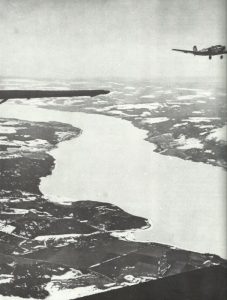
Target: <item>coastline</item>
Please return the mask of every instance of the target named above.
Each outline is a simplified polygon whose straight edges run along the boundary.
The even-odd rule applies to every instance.
[[[1,220],[7,220],[7,224],[0,228],[0,242],[1,246],[0,261],[0,267],[5,268],[0,280],[0,291],[1,295],[22,296],[29,293],[33,298],[45,298],[49,292],[51,298],[61,294],[62,299],[66,299],[69,291],[78,295],[78,297],[125,287],[182,273],[199,268],[205,268],[215,265],[225,265],[225,261],[216,255],[208,254],[203,254],[176,248],[167,244],[152,242],[140,242],[136,239],[132,240],[126,234],[149,230],[147,219],[130,214],[113,204],[104,202],[84,200],[71,203],[58,203],[39,193],[33,192],[25,186],[21,187],[11,176],[11,180],[15,185],[15,190],[7,191],[2,185],[1,197],[2,207]],[[73,138],[73,140],[56,143],[54,130],[48,138],[44,133],[45,139],[54,142],[54,147],[43,147],[45,153],[34,151],[33,147],[26,149],[34,152],[29,160],[31,170],[29,179],[33,181],[37,177],[49,176],[51,178],[50,172],[54,172],[59,162],[57,158],[53,159],[52,154],[63,146],[86,137],[87,130],[82,131],[77,129],[77,138],[80,134],[80,139]],[[32,126],[53,126],[59,133],[60,127],[68,137],[67,131],[73,129],[72,125],[53,122],[46,116],[48,120],[46,124],[42,118],[42,123],[32,123]],[[28,272],[39,274],[40,282],[37,287],[34,279],[28,286],[26,277],[20,278],[21,285],[18,289],[17,272]],[[4,116],[7,125],[19,122],[25,136],[30,121],[7,120],[7,112]],[[25,113],[25,108],[16,107],[15,117]],[[52,164],[47,166],[44,157],[51,158]],[[35,140],[37,130],[29,131],[33,136]],[[45,169],[36,168],[42,163]],[[16,165],[16,171],[20,171],[20,166]],[[35,117],[31,114],[27,112],[26,116]],[[65,157],[69,156],[67,152],[63,152]],[[43,116],[44,110],[38,110]],[[119,274],[116,270],[114,266],[118,266]],[[34,107],[29,109],[34,113]],[[69,275],[69,280],[63,280]],[[144,259],[148,263],[144,266]],[[14,115],[10,110],[9,115]],[[8,127],[4,125],[6,132]],[[43,145],[47,145],[43,139]],[[14,173],[13,167],[10,172]],[[58,134],[58,138],[63,136]],[[29,187],[29,182],[25,181]],[[37,186],[40,181],[36,181]]]
[[[222,212],[221,208],[223,196],[221,187],[224,183],[222,170],[211,166],[159,155],[153,152],[150,144],[143,140],[145,132],[136,128],[130,123],[124,120],[103,116],[80,113],[67,113],[26,107],[26,109],[32,111],[36,109],[37,113],[31,117],[39,121],[40,115],[43,120],[49,121],[55,118],[70,123],[74,126],[80,127],[83,131],[83,135],[78,139],[63,143],[50,153],[57,159],[52,175],[41,179],[41,189],[43,193],[51,198],[62,196],[76,200],[89,200],[113,203],[129,213],[142,216],[153,222],[151,241],[165,244],[200,252],[218,253],[210,248],[215,248],[218,243],[213,240],[218,238],[218,230],[220,241],[224,239],[220,226],[215,229],[215,211],[210,209],[215,201],[216,213]],[[177,215],[179,220],[174,220],[172,216],[176,215],[178,204],[171,206],[171,201],[179,200],[179,205],[189,213],[193,196],[197,197],[196,205],[200,197],[201,215],[198,215],[198,219],[193,218],[193,222],[200,222],[194,225],[198,236],[198,229],[207,231],[208,221],[212,223],[210,227],[211,233],[214,229],[216,233],[209,242],[210,246],[205,249],[192,249],[191,246],[195,245],[198,240],[204,241],[193,234],[191,230],[181,233],[181,228],[178,224],[182,217],[186,223],[185,214]],[[171,240],[181,234],[187,234],[190,245],[184,244]],[[133,192],[128,188],[127,177],[130,173],[131,184],[140,188]],[[141,168],[141,161],[145,173],[143,178],[137,177],[138,167]],[[101,177],[94,180],[97,174],[93,166],[93,162],[98,166]],[[162,190],[156,190],[160,183],[160,178],[165,178],[165,186],[162,186]],[[24,106],[17,105],[16,113],[24,113]],[[115,182],[120,184],[118,189],[114,186],[110,191],[109,182]],[[172,169],[174,177],[167,177],[166,169]],[[173,184],[177,181],[182,185],[181,189],[183,193]],[[139,151],[143,158],[135,161],[138,151],[140,145]],[[126,174],[119,178],[119,170],[126,170]],[[139,199],[146,199],[146,206],[141,206]],[[146,230],[141,230],[141,241],[148,240],[143,238]],[[186,166],[188,171],[183,179],[181,175]],[[166,229],[168,228],[171,223],[171,231],[174,235],[170,235]],[[117,153],[121,153],[119,160],[115,159]],[[211,172],[210,180],[208,186],[207,176]],[[76,165],[76,170],[66,167]],[[187,217],[192,227],[190,213]],[[113,163],[109,174],[109,162]],[[148,198],[152,200],[152,206],[149,206]],[[44,190],[43,181],[49,190]],[[225,255],[225,250],[221,250],[221,256]],[[118,196],[120,187],[122,196]],[[166,212],[163,205],[168,205]],[[168,240],[163,239],[163,232]],[[122,202],[121,198],[130,200]],[[77,187],[83,187],[83,190],[78,190]],[[212,219],[208,217],[212,211]],[[154,202],[154,196],[159,197]],[[152,216],[147,214],[151,210]],[[201,216],[207,220],[202,221]],[[204,188],[209,188],[209,193]],[[119,145],[116,149],[113,145]],[[155,178],[151,175],[155,172]],[[182,207],[182,199],[185,206]],[[131,152],[127,152],[129,147]],[[204,207],[204,198],[206,202]],[[129,138],[133,135],[133,139]]]

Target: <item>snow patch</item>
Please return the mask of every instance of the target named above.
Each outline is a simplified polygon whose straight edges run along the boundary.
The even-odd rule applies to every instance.
[[[141,117],[148,117],[152,114],[149,112],[143,112],[141,115]]]
[[[109,234],[113,237],[115,237],[119,239],[120,240],[135,241],[134,232],[136,230],[132,230],[118,231],[117,230],[112,232]]]
[[[51,282],[47,284],[45,288],[50,294],[51,295],[46,298],[48,300],[65,300],[78,298],[90,295],[99,293],[105,291],[100,289],[99,289],[94,285],[92,285],[84,287],[80,287],[69,289],[59,289],[59,287],[55,285]]]
[[[16,133],[16,129],[12,127],[6,126],[0,126],[0,134],[12,134]]]
[[[108,112],[110,113],[109,114],[122,116],[129,117],[127,116],[131,116],[133,115],[129,115],[123,112],[116,110],[112,110]],[[133,116],[135,116],[134,114]]]
[[[34,238],[34,240],[41,241],[46,241],[50,239],[54,239],[56,240],[61,239],[74,238],[72,239],[86,236],[90,236],[98,233],[98,231],[88,234],[74,234],[76,233],[70,234],[64,234],[48,235],[38,236]]]
[[[164,122],[170,120],[166,117],[158,117],[154,118],[147,118],[143,120],[142,119],[142,123],[149,124],[159,123]]]
[[[13,276],[11,275],[5,274],[1,274],[0,277],[0,284],[9,283],[10,283],[13,278]]]
[[[182,146],[179,146],[176,148],[184,150],[196,148],[197,149],[201,149],[203,148],[203,144],[198,139],[194,138],[190,138],[186,139],[185,136],[182,135],[178,141],[179,144],[182,144]]]
[[[146,98],[150,99],[151,98],[155,98],[155,96],[151,94],[149,95],[144,95],[139,98]]]
[[[135,90],[135,87],[130,86],[126,86],[125,89],[128,90]]]
[[[22,215],[27,213],[30,211],[26,209],[18,209],[20,208],[16,209],[12,208],[12,209],[9,210],[11,211],[4,211],[4,214],[22,214]]]
[[[204,112],[198,111],[194,111],[191,113],[196,114],[202,114]]]
[[[119,109],[125,110],[134,109],[143,109],[154,110],[159,108],[163,106],[159,103],[155,102],[156,103],[146,103],[138,104],[140,103],[136,104],[127,104],[117,105],[116,107]]]
[[[183,122],[183,123],[173,125],[174,128],[178,128],[179,127],[188,125],[188,123],[187,122]]]
[[[222,141],[227,142],[227,125],[226,125],[223,127],[212,130],[210,134],[206,137],[207,140],[211,140]]]
[[[62,275],[56,275],[52,276],[51,280],[65,280],[72,279],[81,275],[82,273],[80,271],[76,270],[71,270],[67,272]]]
[[[221,118],[213,117],[208,118],[206,117],[188,117],[190,118],[183,121],[189,121],[194,123],[205,122],[211,122],[213,120],[218,120]]]
[[[15,229],[16,227],[10,225],[6,225],[4,222],[0,221],[0,231],[3,232],[11,234]]]

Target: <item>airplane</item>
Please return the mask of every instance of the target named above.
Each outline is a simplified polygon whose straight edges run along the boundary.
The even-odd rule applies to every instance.
[[[11,99],[26,99],[37,98],[56,97],[72,97],[87,96],[94,97],[101,94],[107,94],[111,91],[103,90],[0,90],[0,104],[2,104],[8,100]]]
[[[212,56],[216,55],[220,55],[220,58],[223,59],[223,54],[227,54],[226,47],[221,45],[216,45],[208,48],[206,48],[199,50],[198,51],[197,46],[194,46],[192,51],[190,50],[172,49],[173,51],[177,51],[185,53],[189,53],[194,55],[203,56],[209,56],[209,59],[212,59]]]

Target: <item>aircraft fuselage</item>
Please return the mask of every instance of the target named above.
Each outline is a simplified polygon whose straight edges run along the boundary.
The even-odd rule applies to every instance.
[[[209,56],[220,55],[225,54],[225,46],[213,46],[211,47],[195,51],[194,52],[193,54],[196,55],[205,56]]]

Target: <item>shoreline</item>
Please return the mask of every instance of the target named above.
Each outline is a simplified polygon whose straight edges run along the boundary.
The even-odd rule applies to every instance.
[[[136,233],[136,235],[138,238],[137,242],[138,241],[144,242],[155,241],[159,243],[163,243],[167,245],[172,245],[175,247],[191,250],[190,246],[179,246],[179,245],[176,241],[175,243],[169,242],[160,241],[159,239],[157,240],[155,239],[154,241],[152,237],[148,238],[146,236],[147,233],[149,235],[153,233],[152,230],[141,230],[141,232],[139,229],[138,233]],[[147,219],[149,219],[147,216],[138,212],[135,213],[135,210],[134,212],[130,211],[130,207],[126,208],[125,206],[122,207],[122,204],[118,203],[117,204],[120,208],[121,207],[126,211],[134,215],[137,215],[145,217]],[[190,167],[191,165],[195,166],[196,169],[200,167],[201,166],[202,168],[204,164],[200,163],[193,162],[189,161],[184,161],[182,162],[186,164]],[[210,251],[208,249],[205,251],[201,251],[201,250],[198,252],[208,252],[212,253],[214,251]],[[142,130],[138,129],[141,131],[141,135],[144,135],[146,131],[144,130]],[[174,158],[174,160],[179,160],[179,164],[180,162],[181,164],[182,160],[178,158]],[[207,165],[207,168],[213,169],[213,166]],[[220,170],[220,168],[216,167],[218,173]],[[56,157],[55,155],[56,151],[54,151],[54,155],[52,152],[52,156],[53,154],[55,158]],[[134,126],[134,125],[129,122],[131,126],[135,127]],[[121,121],[126,122],[125,118]],[[116,202],[109,201],[111,202],[109,203],[114,203],[116,204]],[[148,142],[143,138],[146,144]],[[105,202],[105,200],[101,200],[99,201]],[[149,142],[148,146],[152,145]],[[103,116],[108,118],[110,116]],[[197,250],[193,249],[193,251],[199,251]],[[92,197],[89,197],[89,198],[93,200]],[[156,154],[159,156],[160,156],[160,154]],[[67,148],[64,150],[67,151]],[[158,230],[157,226],[156,229],[157,230]],[[99,114],[96,115],[100,116]],[[77,198],[81,199],[80,197]],[[140,234],[139,235],[139,231],[140,231]],[[155,145],[152,147],[153,148]]]
[[[216,162],[199,161],[194,158],[189,158],[181,153],[173,153],[167,151],[170,149],[166,149],[162,151],[159,150],[160,145],[159,144],[159,140],[154,138],[151,138],[150,133],[150,128],[147,128],[145,124],[141,125],[138,121],[139,120],[133,119],[129,114],[128,116],[120,115],[109,114],[104,111],[103,112],[93,111],[86,111],[82,110],[81,112],[85,113],[90,114],[94,114],[101,115],[109,117],[113,117],[118,119],[127,121],[131,123],[134,127],[143,131],[146,131],[146,136],[144,140],[151,144],[154,148],[153,147],[153,152],[157,153],[160,155],[164,155],[164,156],[177,158],[186,161],[193,162],[197,164],[201,163],[204,164],[219,168],[223,168],[222,169],[227,172],[227,170],[227,166],[220,164]],[[38,107],[46,109],[62,110],[57,107],[53,106],[54,107],[47,107],[42,105],[38,105]],[[75,112],[80,112],[76,110]]]
[[[62,299],[67,299],[67,293],[83,289],[89,294],[99,293],[166,277],[187,272],[199,268],[206,268],[217,264],[221,266],[225,266],[225,260],[213,254],[205,254],[180,249],[168,244],[157,242],[153,240],[142,242],[128,236],[152,228],[146,219],[128,213],[112,203],[92,200],[71,201],[66,203],[55,201],[44,194],[27,192],[30,185],[28,180],[22,188],[11,174],[15,174],[13,167],[10,171],[5,166],[6,173],[14,185],[14,189],[7,191],[2,181],[1,202],[3,211],[1,215],[0,242],[1,247],[0,260],[0,267],[4,270],[0,280],[0,294],[13,297],[28,294],[36,298],[53,298],[61,295]],[[24,138],[30,133],[31,141],[36,140],[38,127],[42,127],[40,138],[44,146],[43,153],[34,151],[33,147],[29,148],[34,154],[28,159],[30,172],[29,180],[46,176],[51,176],[60,161],[52,154],[57,151],[59,146],[83,139],[87,132],[80,129],[67,123],[57,122],[46,122],[22,121],[4,116],[3,127],[7,133],[7,126],[13,126],[9,132],[14,132],[8,137],[12,141],[17,141],[19,129],[14,126],[16,122],[22,129]],[[39,283],[31,285],[30,278],[20,278],[21,284],[18,288],[17,271],[31,274],[39,274]],[[15,167],[18,173],[24,164],[17,166],[17,158],[8,159],[11,163],[16,162]],[[69,132],[73,134],[76,129],[77,136],[71,136],[72,140],[63,140],[62,136],[68,136]],[[50,152],[44,140],[54,143]],[[53,127],[54,131],[48,129],[49,134],[45,133],[46,127]],[[47,165],[45,159],[49,160],[53,163]],[[58,142],[54,139],[57,131]],[[69,156],[66,151],[62,157]],[[31,124],[35,130],[29,130]],[[93,289],[88,290],[92,283]],[[6,218],[7,224],[2,224]],[[73,138],[80,135],[80,139]],[[45,111],[41,110],[42,117]],[[23,175],[20,180],[25,180]],[[35,182],[39,187],[39,181]],[[74,156],[78,153],[73,151]]]
[[[68,184],[72,187],[75,184],[70,182],[70,176],[68,172],[70,172],[70,169],[65,169],[66,173],[64,175],[63,168],[58,164],[61,163],[62,158],[67,158],[69,155],[70,163],[67,159],[67,165],[74,165],[75,163],[77,170],[81,170],[82,173],[78,172],[75,174],[75,172],[72,173],[73,177],[76,176],[76,182],[81,179],[77,177],[80,174],[82,175],[85,169],[90,170],[90,162],[88,161],[89,165],[86,168],[84,165],[80,167],[80,165],[77,164],[81,161],[84,161],[86,163],[85,159],[83,155],[81,158],[77,157],[81,151],[78,151],[78,146],[80,147],[79,143],[86,141],[90,139],[89,131],[91,129],[82,131],[85,133],[80,136],[80,139],[68,141],[67,143],[61,143],[60,147],[61,149],[59,150],[59,147],[51,151],[51,155],[56,158],[56,153],[59,153],[60,156],[60,152],[63,153],[63,157],[61,153],[60,160],[56,159],[56,165],[51,176],[49,176],[42,179],[42,180],[48,180],[48,189],[51,185],[49,180],[52,180],[53,185],[54,184],[54,194],[59,198],[59,196],[62,196],[59,194],[59,191],[62,193],[63,196],[65,194],[65,197],[74,199],[74,200],[87,200],[87,199],[92,199],[93,201],[108,202],[113,203],[119,207],[123,208],[123,210],[129,212],[129,214],[143,216],[143,218],[151,219],[154,221],[153,217],[150,217],[145,213],[149,211],[150,208],[147,207],[147,210],[141,211],[141,206],[138,206],[139,209],[133,210],[131,205],[137,205],[136,202],[131,202],[127,203],[120,201],[119,197],[121,198],[117,192],[116,197],[115,194],[113,194],[114,198],[113,199],[108,199],[99,196],[95,192],[92,192],[90,196],[86,194],[84,197],[82,195],[77,195],[77,191],[69,191]],[[150,143],[148,143],[143,140],[142,143],[145,147],[144,150],[141,149],[141,155],[143,156],[143,160],[146,161],[145,157],[148,155],[152,155],[152,162],[153,160],[156,163],[157,160],[158,165],[155,169],[157,173],[156,177],[161,178],[163,177],[163,175],[158,175],[164,166],[165,170],[166,168],[176,168],[178,174],[180,172],[178,167],[185,169],[185,164],[187,164],[187,168],[191,166],[193,169],[189,169],[190,171],[186,178],[182,181],[182,178],[178,176],[177,174],[173,175],[176,176],[177,175],[177,179],[181,178],[180,183],[182,181],[182,185],[184,183],[185,187],[187,187],[192,179],[193,186],[197,182],[196,185],[199,185],[196,178],[200,178],[200,181],[203,179],[199,177],[202,175],[205,170],[203,171],[203,168],[206,168],[206,173],[211,171],[213,175],[213,180],[211,181],[211,189],[213,185],[213,188],[215,187],[215,190],[221,192],[220,188],[218,188],[219,185],[223,183],[218,179],[220,175],[217,178],[217,183],[219,184],[215,187],[215,183],[216,182],[215,176],[222,172],[217,168],[216,173],[218,173],[215,175],[214,171],[215,169],[212,166],[204,165],[204,164],[193,163],[193,162],[187,161],[186,162],[182,160],[173,158],[172,159],[165,156],[162,156],[153,152],[151,153]],[[107,141],[105,140],[105,134],[109,134],[109,129],[111,133],[111,143],[119,144],[117,142],[118,138],[117,135],[119,134],[118,133],[118,126],[113,130],[112,126],[108,129],[109,126],[103,127],[105,123],[103,123],[105,119],[107,121],[107,119],[110,124],[119,124],[120,128],[120,135],[127,137],[131,135],[131,128],[136,128],[130,122],[126,122],[126,120],[120,120],[116,118],[111,118],[109,116],[94,115],[84,113],[72,113],[68,112],[68,113],[57,112],[56,110],[56,116],[62,117],[62,116],[68,116],[66,119],[67,121],[70,121],[70,124],[74,126],[80,127],[82,130],[84,129],[84,126],[87,126],[86,123],[89,120],[92,131],[93,124],[98,124],[98,120],[101,122],[101,128],[99,129],[98,126],[97,131],[99,133],[99,139],[97,140],[98,144],[96,143],[96,147],[100,146],[100,144],[105,144],[108,145]],[[191,247],[187,245],[180,245],[177,242],[160,239],[160,229],[162,231],[166,227],[163,227],[164,223],[155,221],[156,224],[150,238],[150,240],[158,243],[163,243],[167,245],[173,245],[179,248],[190,249],[197,252],[209,252],[209,253],[215,253],[215,251],[208,248],[205,250],[192,249]],[[98,156],[92,157],[92,152],[90,150],[93,149],[93,144],[92,145],[89,144],[85,146],[83,149],[84,152],[86,148],[88,150],[89,155],[93,161],[97,160],[96,164],[102,167],[104,163],[99,163],[99,159],[102,158],[99,153],[102,153],[104,151],[104,154],[109,152],[109,147],[106,150],[100,148],[97,149],[98,152]],[[140,130],[140,129],[133,130],[133,133],[137,135],[138,132],[138,136],[134,136],[136,145],[138,145],[138,142],[141,143],[141,138],[143,138],[144,140],[145,130]],[[58,172],[58,167],[62,177],[59,178],[61,182],[61,185],[63,183],[63,187],[61,187],[61,190],[56,191],[56,188],[58,188],[60,182],[57,184],[55,181],[54,177],[56,173],[56,170]],[[155,209],[157,210],[157,218],[159,214],[159,206],[162,206],[162,201],[161,202],[159,200],[153,201],[153,203],[156,203],[158,205],[150,209],[152,209],[152,216],[155,216]],[[37,111],[42,111],[42,115],[45,112],[46,115],[51,117],[43,118],[47,120],[53,120],[54,117],[52,115],[54,111],[39,109]],[[152,187],[149,186],[152,182],[148,185],[144,186],[145,183],[141,186],[141,189],[139,193],[142,193],[141,196],[147,188],[149,188],[147,191],[149,194],[155,192],[152,190]],[[170,180],[171,190],[173,188],[172,194],[173,193],[174,200],[179,192],[179,190],[176,190],[176,187],[174,187],[171,177]],[[190,195],[185,194],[183,198],[180,197],[179,199],[180,203],[182,202],[182,199],[184,199],[184,202],[187,201],[189,204],[191,200],[187,199],[188,195],[190,199]],[[125,147],[125,142],[127,144],[127,139],[119,140],[120,143],[122,143],[122,147]],[[144,234],[146,230],[142,230],[142,241],[146,240],[146,243],[148,241],[147,238],[144,239]],[[172,228],[171,232],[175,232],[175,235],[177,235],[175,231],[177,228],[180,229],[178,225]],[[130,194],[124,197],[130,201],[131,196],[133,196],[130,191]],[[118,164],[124,162],[124,156],[126,153],[122,152],[123,157]],[[210,192],[210,196],[216,197],[214,190]],[[71,151],[68,147],[73,147],[73,156],[69,153],[72,153],[67,151]],[[67,178],[67,185],[64,190],[64,180]],[[79,119],[72,122],[73,119],[75,116],[81,117]],[[84,186],[85,182],[77,183],[78,186]],[[117,177],[115,177],[111,181],[114,182],[115,180],[118,180],[118,174],[116,173]],[[93,141],[96,141],[94,139],[93,131],[90,132]],[[130,172],[130,176],[133,174],[135,175],[137,170]],[[203,192],[200,197],[205,193],[207,198],[208,193],[206,191]],[[141,183],[139,178],[139,182],[136,176],[135,179],[137,183]],[[131,152],[133,150],[134,144],[130,146]],[[145,199],[148,197],[146,195],[139,197]],[[172,224],[174,220],[172,217],[169,224]],[[166,232],[166,236],[168,239],[170,233]],[[26,109],[35,110],[31,107],[26,107]],[[109,156],[106,158],[108,162],[111,161]],[[169,213],[169,209],[174,211],[172,206],[169,207],[168,212]],[[149,176],[146,175],[145,181],[149,179]],[[68,192],[73,192],[72,196],[68,194]],[[165,201],[165,205],[172,204]],[[202,215],[206,217],[206,213],[204,211]],[[118,134],[116,135],[117,140],[115,141],[115,132]],[[117,170],[116,161],[114,167]],[[171,191],[167,189],[169,196]],[[100,135],[100,132],[105,131],[103,133],[106,133]],[[203,223],[204,226],[207,226],[205,221]],[[92,174],[89,174],[91,179],[93,176]],[[160,181],[158,181],[158,186],[160,185]],[[213,241],[213,247],[216,243]],[[101,185],[100,188],[104,187],[104,185]],[[200,225],[202,221],[199,219]],[[61,120],[64,123],[64,118]],[[114,149],[110,148],[111,152]],[[201,194],[201,189],[198,187]],[[158,190],[158,197],[160,193]],[[154,236],[154,232],[156,234],[156,237]],[[171,166],[167,167],[166,164]],[[190,174],[191,170],[193,175]],[[121,152],[124,148],[121,148]],[[139,161],[139,165],[142,163]],[[145,169],[150,172],[149,169]],[[208,230],[204,227],[204,230]],[[19,104],[17,107],[20,108]],[[127,130],[130,129],[129,133]],[[135,155],[132,153],[131,156]],[[149,158],[148,162],[151,161]],[[216,207],[217,212],[219,211]],[[21,109],[23,110],[23,105]],[[89,184],[89,189],[90,189],[90,184]],[[220,198],[219,198],[219,203],[220,203]],[[219,227],[219,232],[221,228]],[[144,168],[147,164],[144,165]],[[127,168],[130,167],[127,165]],[[166,188],[161,193],[164,191],[164,193]],[[195,193],[198,190],[195,190]],[[188,240],[191,239],[188,237]],[[129,153],[127,152],[127,156]],[[85,173],[87,177],[87,173]],[[44,191],[44,195],[46,192]],[[110,195],[110,191],[108,193]],[[214,199],[212,198],[212,202]],[[206,199],[206,203],[208,199]],[[206,208],[204,206],[203,209]],[[127,131],[124,133],[125,130]],[[145,153],[142,152],[146,151]],[[113,155],[115,156],[114,152]],[[152,179],[153,181],[155,178]],[[162,199],[159,197],[160,200]],[[207,209],[210,207],[208,206]],[[212,229],[213,232],[214,228]],[[192,234],[189,232],[190,235]],[[150,174],[152,176],[152,173]],[[114,190],[111,193],[114,192]],[[170,215],[173,213],[170,213]]]

